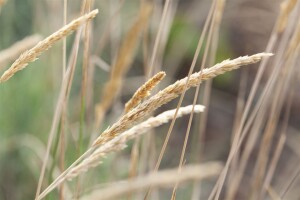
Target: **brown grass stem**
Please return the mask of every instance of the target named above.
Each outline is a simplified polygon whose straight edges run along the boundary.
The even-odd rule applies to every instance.
[[[47,148],[45,157],[44,158],[43,164],[40,175],[37,188],[35,200],[36,198],[37,200],[40,193],[44,177],[45,171],[47,164],[50,152],[51,145],[54,138],[55,132],[57,129],[59,121],[59,116],[61,115],[63,102],[65,95],[66,92],[68,79],[70,75],[70,69],[69,69],[66,74],[64,78],[63,84],[62,84],[57,104],[53,118],[52,124],[49,136]]]

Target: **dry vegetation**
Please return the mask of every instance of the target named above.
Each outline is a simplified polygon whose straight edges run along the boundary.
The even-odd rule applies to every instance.
[[[6,121],[22,121],[31,114],[31,124],[36,124],[40,133],[24,134],[28,131],[17,126],[22,135],[16,136],[6,132],[1,150],[9,156],[9,149],[31,149],[31,153],[22,159],[29,166],[35,179],[28,195],[9,181],[1,183],[4,199],[33,198],[37,200],[44,199],[207,199],[292,199],[300,195],[296,188],[299,172],[299,149],[294,141],[299,141],[298,130],[291,119],[297,109],[299,77],[300,27],[300,0],[286,0],[282,1],[275,20],[271,23],[273,30],[263,53],[242,56],[217,62],[222,56],[218,48],[227,49],[218,42],[224,38],[221,24],[229,8],[227,0],[213,0],[209,6],[208,12],[197,34],[198,39],[192,41],[192,55],[179,56],[187,51],[182,43],[190,41],[188,33],[178,39],[172,39],[178,12],[186,13],[185,6],[200,6],[194,1],[188,3],[175,0],[157,1],[131,1],[113,0],[109,2],[88,0],[74,3],[66,0],[36,4],[40,8],[46,5],[51,12],[61,14],[54,18],[48,29],[58,30],[44,39],[38,33],[27,37],[0,50],[0,69],[2,73],[0,80],[0,97],[6,99],[6,93],[18,87],[25,92],[31,89],[24,84],[42,85],[52,83],[46,98],[57,98],[54,110],[46,101],[42,113],[52,114],[42,119],[35,115],[34,105],[21,100],[21,107],[28,107],[30,111],[16,120],[10,119],[9,108],[16,106],[17,100],[0,100],[0,131],[13,124]],[[219,93],[211,80],[236,69],[242,67],[239,80],[231,79],[234,83],[225,87],[224,94],[232,87],[237,87],[235,108],[226,108],[226,95],[220,95],[215,106],[215,93]],[[217,129],[223,121],[232,116],[233,125],[229,124],[224,128]],[[210,142],[211,126],[221,133]],[[13,3],[0,0],[1,18],[3,9]],[[219,107],[225,118],[219,118],[214,112],[215,107]],[[11,91],[16,99],[24,98],[17,92]],[[170,102],[178,97],[176,109]],[[29,74],[26,81],[21,81],[27,70]],[[222,151],[222,156],[214,156],[217,151]],[[284,157],[290,150],[294,156]],[[248,45],[251,41],[242,42],[238,45]],[[258,63],[259,67],[254,69],[250,65]],[[1,180],[5,180],[6,174],[0,174]],[[74,37],[67,38],[72,32],[76,32]],[[42,65],[33,67],[26,69],[27,65]],[[168,130],[163,124],[170,122]],[[64,24],[59,30],[57,24]],[[35,160],[34,153],[40,157]],[[69,18],[75,18],[67,24]],[[169,62],[175,66],[166,66]],[[234,114],[227,116],[229,111]],[[58,4],[61,9],[55,9]]]

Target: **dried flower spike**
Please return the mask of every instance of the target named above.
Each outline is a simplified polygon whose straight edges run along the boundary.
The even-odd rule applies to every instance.
[[[144,118],[159,107],[165,104],[174,99],[184,91],[186,83],[188,88],[195,87],[203,81],[213,78],[217,76],[226,72],[234,70],[244,65],[252,64],[260,61],[264,57],[268,57],[274,55],[270,53],[260,53],[249,56],[245,56],[241,57],[231,60],[225,60],[222,62],[217,64],[211,68],[207,68],[202,71],[195,73],[191,75],[189,80],[187,83],[187,77],[183,79],[176,81],[174,84],[170,85],[163,90],[159,92],[146,101],[139,105],[135,108],[126,114],[117,122],[112,126],[103,132],[96,140],[93,145],[97,145],[102,144],[112,139],[121,133],[125,131],[131,127]]]
[[[150,92],[165,76],[166,75],[165,72],[161,71],[155,75],[150,79],[136,91],[132,98],[125,104],[125,113],[129,112],[132,109],[137,106],[140,102],[151,94]]]
[[[38,44],[29,50],[20,55],[20,56],[12,65],[8,70],[4,72],[0,79],[0,83],[6,81],[12,77],[15,73],[25,68],[29,63],[34,61],[38,59],[38,55],[39,57],[43,52],[47,50],[56,42],[60,40],[68,35],[78,28],[83,24],[92,19],[97,15],[98,11],[98,9],[96,9],[87,14],[80,17],[74,20],[68,24],[64,26],[56,32],[46,38],[38,43]]]

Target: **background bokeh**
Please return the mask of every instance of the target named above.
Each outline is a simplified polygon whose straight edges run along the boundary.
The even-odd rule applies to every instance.
[[[37,62],[32,63],[24,70],[18,73],[9,81],[0,85],[0,199],[34,199],[35,192],[44,153],[62,78],[62,42],[59,42],[42,55]],[[216,62],[226,59],[260,52],[264,50],[277,17],[279,10],[279,0],[269,0],[265,1],[253,0],[228,0],[225,7],[220,33]],[[176,12],[165,37],[165,48],[160,50],[155,67],[155,71],[161,69],[166,71],[167,77],[160,85],[160,89],[187,75],[210,5],[210,0],[177,0],[172,3],[176,6]],[[204,142],[204,153],[200,160],[226,160],[231,142],[231,135],[235,113],[240,78],[242,73],[248,74],[247,85],[245,93],[248,94],[258,66],[253,66],[225,74],[214,79],[209,108],[207,127]],[[7,0],[0,10],[0,51],[29,35],[38,34],[45,38],[63,25],[63,0]],[[100,57],[109,65],[113,63],[119,46],[124,35],[134,20],[138,12],[140,0],[124,1],[116,20],[111,20],[113,14],[123,2],[119,0],[94,0],[94,8],[99,8],[99,13],[93,22],[92,40],[90,54]],[[76,142],[78,138],[80,113],[81,68],[83,57],[81,44],[68,107],[66,166],[78,157]],[[124,104],[145,80],[142,48],[141,44],[134,62],[125,79],[120,94],[106,115],[102,129],[115,122],[122,113]],[[97,180],[90,178],[88,184],[90,188],[97,183],[102,183],[127,177],[128,166],[130,161],[130,147],[124,151],[109,155],[102,164],[94,170],[89,175],[97,174]],[[91,65],[94,69],[93,87],[89,89],[89,106],[86,113],[86,124],[84,128],[86,142],[83,148],[87,147],[94,116],[94,104],[100,101],[102,89],[109,77],[109,71]],[[161,168],[177,167],[185,132],[187,125],[188,117],[184,117],[177,122]],[[287,145],[284,151],[284,158],[281,171],[281,176],[276,177],[275,181],[283,181],[285,175],[291,173],[293,167],[299,162],[295,150]],[[149,54],[151,53],[163,6],[164,1],[155,0],[154,14],[151,18],[149,36]],[[299,132],[299,95],[297,92],[292,110],[289,130],[294,136],[294,142],[300,139],[295,133]],[[159,152],[169,125],[165,125],[155,131],[156,141],[153,152],[153,158]],[[72,0],[68,2],[68,22],[79,15],[81,1]],[[99,46],[99,41],[108,26],[112,29],[101,54],[95,55]],[[186,158],[188,163],[192,163],[195,156],[193,150],[198,144],[196,138],[190,140]],[[176,107],[178,100],[175,100],[159,109],[156,113]],[[187,105],[192,103],[194,90],[188,91],[183,104]],[[191,190],[187,187],[183,187],[182,193],[178,192],[178,199],[185,199]],[[67,55],[69,55],[74,39],[74,33],[67,38]],[[213,181],[206,184],[203,196],[208,195],[212,186]],[[1,75],[13,62],[8,62],[5,66],[0,66]],[[247,192],[246,185],[239,192],[242,198]],[[57,199],[54,194],[48,199]],[[291,164],[287,166],[283,163],[288,162]],[[53,179],[47,176],[49,182]],[[163,193],[160,199],[165,199]],[[192,134],[192,138],[197,137]]]

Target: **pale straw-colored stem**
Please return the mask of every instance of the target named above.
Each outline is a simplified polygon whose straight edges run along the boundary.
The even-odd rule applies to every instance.
[[[74,20],[57,31],[43,40],[41,41],[35,46],[29,50],[20,55],[20,56],[12,65],[8,70],[4,72],[0,79],[0,82],[4,82],[11,78],[15,73],[25,68],[29,63],[34,61],[38,59],[38,58],[43,52],[47,50],[55,43],[70,34],[77,29],[83,24],[92,19],[97,15],[98,11],[98,9],[96,9],[89,13],[78,18]]]
[[[185,78],[180,80],[169,86],[138,106],[126,114],[114,124],[109,128],[102,133],[96,140],[93,145],[97,145],[105,143],[128,129],[151,113],[153,111],[175,98],[184,91],[185,86],[187,78]],[[268,57],[274,55],[270,53],[260,53],[250,56],[245,56],[241,57],[231,60],[226,60],[210,68],[207,68],[202,71],[192,74],[187,84],[187,89],[194,87],[201,83],[201,81],[210,79],[215,77],[226,72],[231,71],[240,67],[241,66],[255,63],[260,61],[264,57]]]
[[[266,188],[267,191],[272,200],[282,200],[282,199],[279,195],[274,189],[273,187],[269,186],[270,187]]]
[[[222,164],[219,162],[208,162],[203,164],[197,165],[188,165],[183,167],[180,174],[177,169],[170,169],[164,170],[154,173],[152,173],[142,177],[138,177],[130,180],[127,180],[113,184],[107,187],[97,190],[96,190],[80,199],[84,200],[90,200],[99,199],[103,200],[116,199],[121,196],[147,188],[150,186],[155,187],[163,187],[173,185],[176,181],[181,183],[193,180],[201,180],[213,177],[219,174],[222,168]]]
[[[266,172],[266,177],[264,181],[260,196],[262,200],[264,198],[265,190],[270,187],[271,182],[275,171],[280,157],[285,144],[286,139],[286,135],[284,134],[282,135],[281,135],[276,147],[275,150],[272,160],[271,160],[269,168],[267,174]]]
[[[284,0],[280,5],[280,9],[281,9],[279,17],[277,24],[277,30],[279,33],[283,32],[287,25],[288,21],[288,19],[292,11],[296,5],[297,4],[297,0]]]
[[[95,129],[99,129],[102,123],[104,116],[106,112],[111,106],[113,102],[118,95],[122,86],[123,79],[126,74],[132,65],[132,63],[136,54],[136,50],[139,40],[139,36],[147,23],[147,22],[152,10],[152,5],[147,3],[142,6],[139,14],[136,20],[126,35],[123,40],[116,59],[115,63],[111,69],[111,73],[109,81],[105,84],[100,102],[96,104],[95,113]]]

